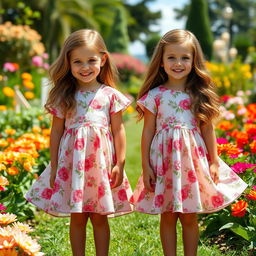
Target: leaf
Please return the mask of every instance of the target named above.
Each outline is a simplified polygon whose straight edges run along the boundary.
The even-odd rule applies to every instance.
[[[236,234],[244,238],[245,240],[250,241],[250,232],[245,228],[242,226],[236,223],[229,223],[225,225],[220,228],[219,230],[228,229],[229,229]]]

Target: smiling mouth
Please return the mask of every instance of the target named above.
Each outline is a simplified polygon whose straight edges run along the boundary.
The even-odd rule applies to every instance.
[[[171,70],[176,73],[180,73],[184,71],[182,68],[182,70],[178,69],[180,70]]]
[[[91,76],[89,75],[93,74],[93,72],[88,72],[90,73],[81,73],[79,74],[83,77]]]

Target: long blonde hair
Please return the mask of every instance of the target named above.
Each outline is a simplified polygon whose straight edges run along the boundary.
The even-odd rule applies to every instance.
[[[106,55],[106,61],[104,65],[101,69],[97,78],[97,82],[105,84],[112,87],[116,87],[117,75],[117,70],[111,59],[110,55],[107,49],[103,39],[97,31],[88,29],[83,29],[72,33],[66,40],[56,61],[51,65],[49,70],[50,82],[52,87],[49,93],[47,101],[45,105],[46,110],[49,111],[52,107],[60,105],[64,113],[74,108],[76,104],[74,96],[76,91],[78,87],[76,80],[73,76],[70,69],[70,56],[72,51],[77,48],[83,46],[92,46],[100,53]]]
[[[190,31],[177,29],[168,32],[160,39],[155,49],[152,57],[142,86],[138,95],[138,99],[147,93],[151,89],[152,89],[164,83],[169,79],[162,66],[161,67],[164,47],[169,44],[180,44],[185,42],[192,47],[193,55],[193,66],[191,71],[187,78],[187,82],[185,86],[185,91],[189,93],[191,100],[191,109],[200,124],[204,124],[209,122],[213,119],[218,117],[219,113],[219,98],[215,91],[215,87],[213,82],[206,69],[204,57],[200,44],[194,35]],[[138,112],[138,120],[142,119],[143,115],[143,111],[137,105],[136,109]]]

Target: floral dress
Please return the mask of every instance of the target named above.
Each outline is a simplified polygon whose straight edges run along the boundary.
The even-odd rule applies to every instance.
[[[143,111],[145,108],[156,115],[156,131],[151,144],[150,153],[150,164],[156,176],[156,182],[154,192],[150,192],[145,189],[141,175],[132,197],[131,201],[135,206],[136,211],[152,214],[160,214],[168,211],[172,212],[191,213],[208,213],[217,211],[225,207],[241,195],[248,185],[234,173],[232,169],[219,158],[219,182],[216,186],[210,175],[207,150],[196,121],[190,109],[190,99],[188,94],[182,91],[177,91],[165,88],[164,86],[160,86],[151,90],[137,102]]]
[[[91,212],[105,215],[112,214],[117,215],[133,211],[129,202],[132,193],[131,188],[125,173],[123,183],[117,188],[111,189],[110,178],[112,168],[116,160],[112,134],[110,128],[110,115],[125,109],[131,102],[117,90],[108,86],[102,85],[99,89],[92,91],[78,91],[76,94],[77,105],[75,110],[64,115],[60,108],[52,108],[51,113],[60,118],[65,118],[65,130],[60,142],[58,157],[58,167],[54,187],[52,190],[49,185],[50,169],[50,164],[32,186],[25,196],[27,200],[48,213],[57,216],[67,216],[71,213]]]

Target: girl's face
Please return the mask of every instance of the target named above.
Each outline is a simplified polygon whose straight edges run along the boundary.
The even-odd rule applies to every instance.
[[[105,63],[106,59],[106,55],[102,54],[97,51],[92,47],[81,46],[71,51],[70,60],[71,71],[72,75],[76,78],[79,88],[86,87],[91,89],[92,88],[96,85],[98,84],[97,77],[99,75],[101,68]]]
[[[168,81],[172,83],[178,82],[179,84],[184,83],[184,86],[185,85],[187,78],[192,69],[193,63],[193,53],[192,48],[189,44],[185,42],[186,43],[169,44],[164,47],[162,62],[161,66],[163,67],[165,71],[168,76]]]

